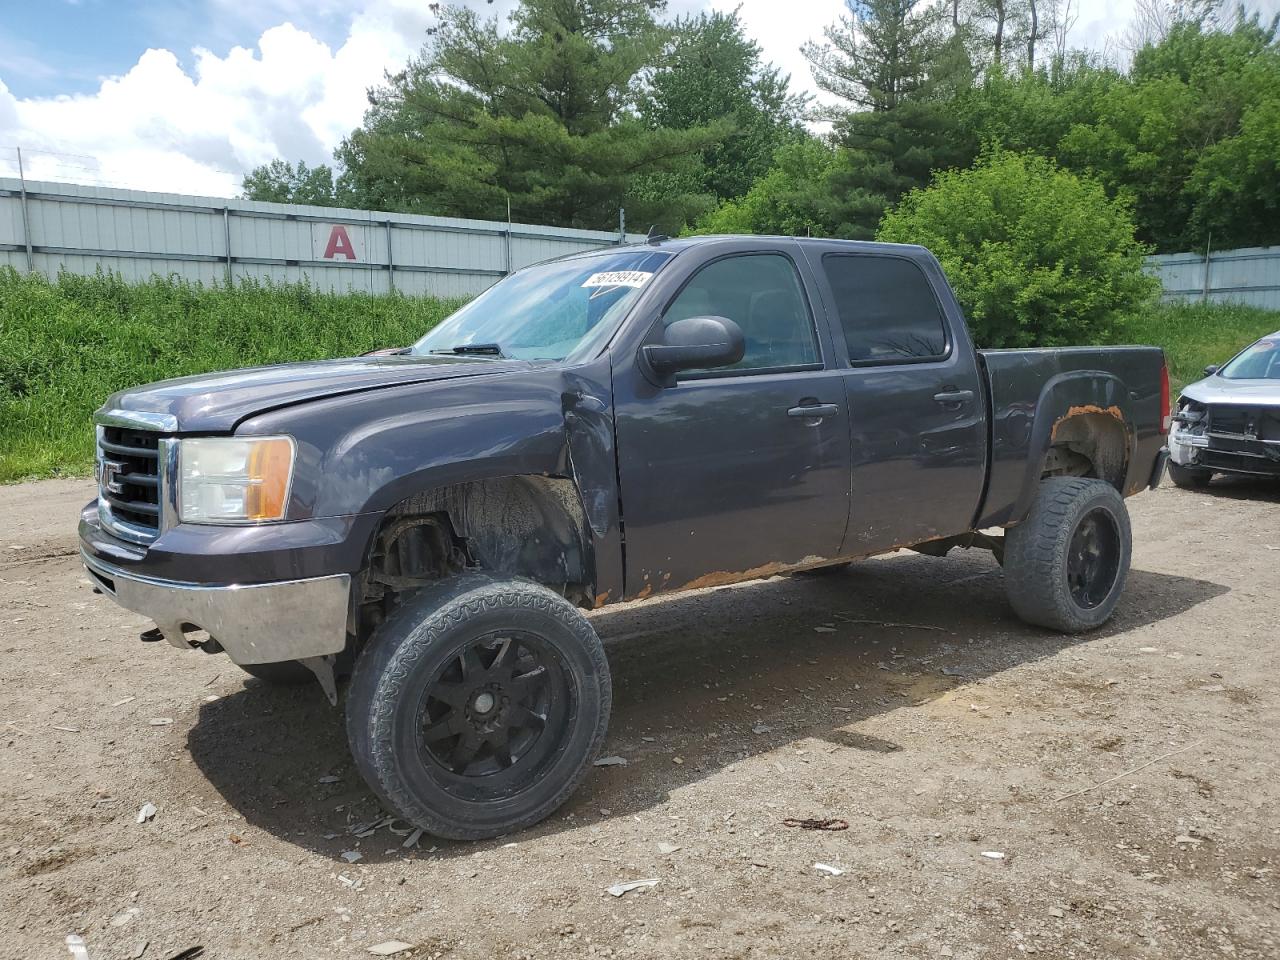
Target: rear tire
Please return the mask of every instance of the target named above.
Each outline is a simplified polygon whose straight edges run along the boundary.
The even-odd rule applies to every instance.
[[[1073,634],[1098,627],[1110,618],[1125,586],[1132,553],[1131,527],[1124,502],[1117,490],[1104,480],[1084,478],[1053,478],[1042,481],[1028,516],[1006,534],[1004,570],[1007,597],[1019,617],[1028,623]]]
[[[438,837],[465,840],[489,838],[526,828],[553,813],[579,785],[603,745],[611,706],[611,682],[602,642],[581,612],[562,597],[535,583],[469,572],[421,590],[384,621],[358,657],[346,700],[348,737],[357,768],[389,810]]]
[[[1208,485],[1212,478],[1212,472],[1203,468],[1185,466],[1170,462],[1168,466],[1169,475],[1175,486],[1184,489],[1202,489]]]

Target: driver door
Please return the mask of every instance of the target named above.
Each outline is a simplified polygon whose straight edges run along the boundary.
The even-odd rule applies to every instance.
[[[733,320],[743,329],[747,350],[741,362],[725,369],[682,372],[674,386],[660,387],[646,380],[632,355],[615,360],[615,413],[625,552],[626,596],[631,599],[671,590],[749,579],[814,558],[838,555],[849,507],[850,454],[845,393],[840,374],[826,367],[815,315],[791,246],[781,245],[717,258],[698,268],[665,306],[659,322],[665,325],[690,316],[716,315]]]

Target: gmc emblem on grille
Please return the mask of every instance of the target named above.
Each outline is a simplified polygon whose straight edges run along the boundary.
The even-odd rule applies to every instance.
[[[126,464],[118,461],[103,459],[98,463],[98,480],[101,488],[108,493],[121,496],[124,492],[124,482],[121,478],[126,469]]]

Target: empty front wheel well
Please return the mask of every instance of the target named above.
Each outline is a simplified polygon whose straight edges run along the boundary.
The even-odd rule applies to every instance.
[[[569,478],[522,475],[482,480],[430,489],[406,498],[387,511],[372,539],[360,583],[358,636],[366,637],[399,601],[401,595],[468,569],[477,569],[524,578],[547,586],[580,606],[589,606],[593,594],[594,572],[587,523],[576,486]]]

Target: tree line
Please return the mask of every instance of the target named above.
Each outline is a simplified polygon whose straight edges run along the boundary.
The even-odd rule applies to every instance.
[[[244,194],[256,199],[497,220],[506,219],[597,229],[616,228],[619,207],[633,228],[656,224],[665,231],[774,233],[872,239],[909,195],[946,171],[963,171],[1012,152],[1086,179],[1131,213],[1137,241],[1159,251],[1263,245],[1280,242],[1280,22],[1218,0],[1142,0],[1123,40],[1104,51],[1073,50],[1067,41],[1078,14],[1077,0],[847,0],[845,12],[803,48],[822,96],[816,102],[792,90],[789,77],[765,60],[734,11],[665,19],[665,0],[522,0],[506,22],[464,6],[431,5],[438,18],[419,56],[370,93],[365,121],[338,146],[334,166],[273,161],[245,176]]]

